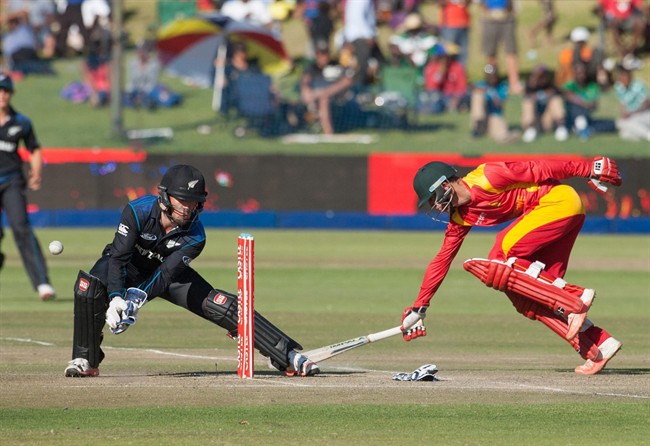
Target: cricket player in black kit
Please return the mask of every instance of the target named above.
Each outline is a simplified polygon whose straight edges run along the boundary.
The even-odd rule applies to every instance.
[[[158,187],[158,196],[147,195],[129,202],[123,210],[113,241],[105,248],[101,257],[88,273],[80,271],[74,289],[74,328],[72,358],[65,370],[67,377],[91,377],[99,374],[99,363],[105,358],[101,346],[104,324],[108,323],[111,333],[120,334],[137,321],[138,312],[148,300],[160,297],[226,329],[234,337],[237,333],[237,297],[231,293],[213,288],[202,276],[189,266],[191,261],[199,256],[206,244],[206,235],[199,216],[207,195],[204,178],[200,171],[190,165],[176,165],[167,170]],[[274,367],[290,376],[310,376],[319,372],[318,365],[296,351],[303,348],[257,312],[255,316],[255,347],[266,357]]]
[[[42,300],[53,300],[56,295],[54,288],[50,285],[47,268],[39,243],[34,234],[27,214],[26,187],[36,192],[41,186],[41,177],[43,162],[39,144],[30,119],[15,110],[11,105],[11,99],[14,92],[13,80],[6,73],[0,72],[0,219],[5,212],[30,281]],[[29,176],[26,180],[23,171],[23,162],[18,153],[21,139],[30,154],[30,167]],[[4,262],[4,255],[0,250],[0,270]],[[4,236],[2,225],[0,223],[0,244]]]

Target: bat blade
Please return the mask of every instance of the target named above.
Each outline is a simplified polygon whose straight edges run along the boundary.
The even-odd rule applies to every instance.
[[[302,353],[312,361],[316,362],[320,362],[355,348],[393,336],[402,333],[402,332],[399,326],[387,330],[362,336],[333,344]]]

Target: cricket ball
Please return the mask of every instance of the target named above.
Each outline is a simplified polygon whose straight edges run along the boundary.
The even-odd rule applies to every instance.
[[[64,248],[62,243],[60,241],[56,240],[49,243],[49,250],[51,254],[56,255],[58,255],[62,253]]]

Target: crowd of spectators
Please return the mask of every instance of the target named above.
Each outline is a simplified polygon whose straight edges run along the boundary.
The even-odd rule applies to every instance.
[[[592,0],[597,36],[586,25],[574,27],[557,60],[544,60],[527,73],[520,71],[522,42],[517,39],[518,1],[512,0],[197,0],[198,8],[261,27],[281,36],[283,20],[293,17],[303,22],[307,36],[304,62],[295,66],[302,73],[296,87],[300,100],[288,105],[268,79],[270,104],[275,103],[292,122],[289,128],[296,129],[296,123],[317,123],[317,129],[328,135],[342,130],[334,117],[346,111],[377,113],[387,102],[373,101],[373,93],[385,98],[393,94],[406,96],[400,104],[421,114],[468,113],[472,137],[487,136],[504,143],[520,140],[532,142],[543,132],[552,133],[559,142],[574,136],[585,139],[599,132],[619,131],[622,138],[650,140],[650,134],[641,128],[650,112],[650,95],[644,82],[633,75],[643,64],[637,56],[650,45],[648,34],[649,5],[643,0]],[[110,19],[110,0],[2,0],[3,63],[6,69],[19,75],[52,72],[48,62],[54,57],[83,55],[82,82],[92,104],[99,107],[110,101],[110,53],[104,38]],[[141,42],[127,66],[126,105],[155,108],[161,68],[157,62],[152,42]],[[237,77],[256,68],[255,61],[247,60],[245,44],[230,48],[227,75],[223,86],[221,112],[244,107],[237,95]],[[538,19],[527,32],[529,49],[537,47],[540,34],[545,45],[557,44],[554,32],[559,12],[553,0],[538,0]],[[593,118],[603,91],[613,88],[622,110],[607,123]],[[410,91],[387,91],[389,67],[412,73],[415,82],[402,82]],[[521,120],[513,126],[506,121],[504,109],[512,96],[521,96]],[[470,33],[480,35],[480,54],[470,54]],[[469,59],[483,61],[483,74],[467,72]],[[381,26],[389,32],[385,43],[379,36]],[[256,78],[263,79],[264,74],[258,71]]]

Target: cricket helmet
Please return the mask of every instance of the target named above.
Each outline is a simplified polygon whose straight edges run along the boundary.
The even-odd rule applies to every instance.
[[[168,197],[172,196],[181,200],[195,201],[199,203],[199,210],[201,210],[206,199],[207,193],[205,189],[205,181],[201,172],[192,166],[186,165],[176,165],[169,168],[163,177],[158,187],[158,190],[161,204],[167,209],[171,209],[171,204]]]
[[[457,171],[454,167],[442,162],[434,161],[428,163],[420,168],[416,174],[413,181],[413,186],[418,198],[418,209],[425,205],[435,194],[437,202],[444,197],[445,193],[442,183],[457,175]]]
[[[12,79],[8,74],[4,72],[0,72],[0,88],[4,89],[11,93],[15,92],[14,91],[14,85]]]

